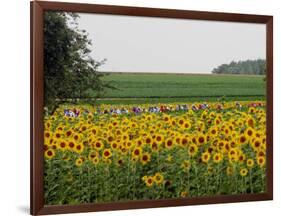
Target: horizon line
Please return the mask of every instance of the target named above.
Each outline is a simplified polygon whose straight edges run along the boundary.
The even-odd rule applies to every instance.
[[[134,71],[133,72],[129,71],[98,71],[98,73],[108,73],[125,74],[158,74],[167,75],[171,74],[176,75],[213,75],[236,76],[242,76],[240,75],[247,76],[263,76],[266,74],[222,74],[224,73],[219,74],[210,72],[157,72],[151,71],[153,72]]]

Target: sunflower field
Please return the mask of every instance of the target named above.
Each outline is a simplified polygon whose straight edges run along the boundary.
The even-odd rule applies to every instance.
[[[215,102],[210,103],[207,108],[195,110],[175,110],[176,104],[165,104],[170,107],[169,111],[154,113],[150,112],[117,114],[102,113],[97,110],[111,109],[112,105],[102,105],[98,108],[87,105],[75,105],[75,108],[81,111],[79,115],[75,117],[64,116],[64,109],[73,107],[73,105],[64,105],[58,108],[53,115],[45,116],[44,123],[44,156],[45,160],[44,177],[44,192],[45,204],[51,205],[58,204],[73,204],[111,202],[131,200],[163,199],[253,193],[261,193],[266,191],[265,173],[266,161],[266,114],[264,102],[239,102],[240,106],[233,102],[226,102],[222,108]],[[149,108],[149,104],[143,104],[142,107]],[[123,105],[129,110],[132,105]]]

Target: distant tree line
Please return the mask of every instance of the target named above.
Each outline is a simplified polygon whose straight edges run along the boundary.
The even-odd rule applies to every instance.
[[[212,70],[212,73],[217,74],[246,74],[261,75],[266,73],[266,60],[262,59],[256,59],[258,60],[254,60],[238,61],[239,62],[232,61],[231,63],[227,64],[223,64],[217,67]]]

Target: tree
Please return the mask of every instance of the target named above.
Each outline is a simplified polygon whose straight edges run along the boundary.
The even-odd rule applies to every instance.
[[[58,106],[58,105],[69,98],[75,99],[80,98],[88,99],[93,97],[92,92],[95,92],[94,98],[98,97],[103,92],[106,87],[110,88],[110,86],[101,79],[104,74],[97,72],[98,67],[103,64],[105,60],[99,62],[91,58],[90,54],[91,40],[89,40],[87,32],[78,28],[77,20],[79,17],[76,13],[56,12],[50,12],[52,11],[44,13],[44,98],[45,106],[51,114]]]
[[[232,61],[231,63],[227,64],[223,64],[212,70],[212,73],[219,74],[255,74],[262,75],[266,74],[266,60],[260,59],[256,59],[258,60],[252,60],[240,61],[236,62]]]

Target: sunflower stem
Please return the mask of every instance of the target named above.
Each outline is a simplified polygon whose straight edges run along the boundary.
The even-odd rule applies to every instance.
[[[250,178],[250,183],[251,193],[253,193],[253,189],[252,178],[252,171],[250,168],[249,172]]]

